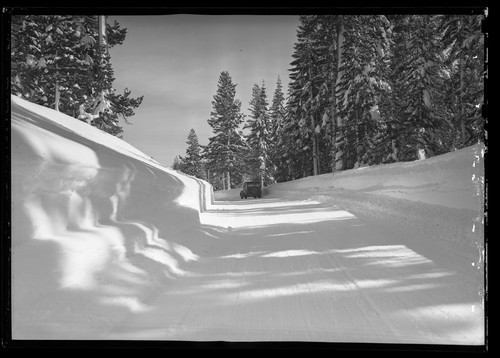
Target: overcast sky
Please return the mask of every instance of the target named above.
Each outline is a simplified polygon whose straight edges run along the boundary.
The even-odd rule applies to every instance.
[[[208,138],[214,134],[207,121],[213,108],[211,102],[216,92],[218,79],[221,72],[227,70],[236,84],[236,98],[242,102],[242,112],[247,115],[253,84],[265,81],[269,103],[271,103],[278,75],[282,79],[285,96],[288,82],[288,71],[299,22],[298,16],[280,15],[160,15],[156,16],[109,16],[107,20],[111,25],[116,19],[123,28],[127,28],[127,35],[124,43],[109,50],[115,74],[114,87],[121,92],[126,87],[130,88],[133,97],[144,95],[143,103],[129,120],[133,125],[123,124],[125,140],[144,152],[152,156],[164,166],[171,166],[176,155],[185,155],[187,135],[190,129],[194,128],[202,145],[208,144]]]

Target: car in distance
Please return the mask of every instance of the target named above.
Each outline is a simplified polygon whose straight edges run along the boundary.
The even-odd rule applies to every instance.
[[[240,192],[240,195],[241,199],[253,196],[255,198],[261,198],[262,194],[262,192],[261,185],[259,181],[248,181],[244,183],[243,188]]]

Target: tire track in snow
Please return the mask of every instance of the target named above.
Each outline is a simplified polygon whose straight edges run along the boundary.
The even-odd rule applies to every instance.
[[[359,305],[362,310],[363,316],[374,329],[380,330],[379,321],[374,325],[370,316],[373,316],[374,311],[376,315],[389,330],[392,336],[396,336],[398,335],[397,331],[390,322],[385,318],[383,313],[368,295],[363,291],[362,287],[358,284],[356,279],[349,272],[350,269],[343,264],[339,258],[338,254],[334,253],[330,255],[322,255],[331,263],[331,267],[339,268],[341,273],[345,276],[345,281],[343,284],[346,292],[356,292],[361,299],[356,299]],[[324,235],[319,235],[317,230],[314,229],[311,224],[307,224],[311,230],[316,241],[316,242],[320,243],[319,248],[323,247],[323,251],[325,252],[329,251],[328,246],[329,246],[324,237]]]
[[[409,313],[405,312],[412,304],[429,305],[437,296],[426,298],[427,291],[419,291],[416,302],[408,303],[402,300],[404,295],[389,292],[385,287],[405,289],[409,284],[405,281],[413,275],[418,277],[421,284],[435,282],[421,277],[436,268],[431,261],[406,262],[409,266],[405,268],[392,267],[383,262],[398,263],[407,253],[418,255],[403,245],[396,245],[397,237],[386,237],[387,233],[380,228],[375,229],[358,219],[350,220],[348,214],[327,205],[283,200],[258,208],[242,205],[241,209],[213,211],[218,223],[227,228],[234,225],[237,229],[221,233],[221,240],[210,250],[211,255],[200,259],[191,267],[193,274],[178,279],[177,284],[167,289],[159,303],[158,312],[163,312],[165,322],[158,318],[151,322],[151,315],[135,316],[141,327],[146,325],[169,327],[168,339],[207,340],[321,340],[325,341],[435,343],[459,341],[453,331],[449,333],[433,326],[433,321],[426,321],[428,316],[418,316],[418,310]],[[175,317],[168,317],[169,312],[175,312],[171,305],[177,302]],[[286,221],[287,213],[293,218],[302,222]],[[444,310],[438,320],[447,318]],[[253,217],[259,217],[260,223],[253,222]],[[439,312],[437,305],[431,312]],[[374,250],[391,248],[381,252]]]

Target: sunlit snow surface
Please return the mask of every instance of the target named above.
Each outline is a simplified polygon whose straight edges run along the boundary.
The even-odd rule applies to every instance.
[[[213,193],[208,183],[169,170],[125,142],[67,116],[12,97],[12,331],[14,339],[85,339],[369,342],[386,343],[481,344],[485,343],[483,203],[481,193],[484,183],[483,148],[479,145],[423,161],[365,168],[270,186],[262,199],[239,200],[239,189]]]

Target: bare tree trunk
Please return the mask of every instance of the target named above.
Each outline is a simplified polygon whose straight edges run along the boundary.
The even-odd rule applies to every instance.
[[[465,123],[464,102],[464,68],[465,66],[464,61],[464,57],[460,58],[460,109],[459,120],[461,135],[461,137],[460,142],[461,140],[460,147],[461,147],[465,146],[465,142],[466,130]]]
[[[98,16],[98,20],[99,40],[99,46],[106,46],[106,21],[106,17],[104,16]]]
[[[359,106],[355,111],[356,115],[356,130],[355,128],[356,136],[356,159],[358,167],[361,166],[362,162],[361,157],[361,149],[360,151],[362,136],[361,128],[362,124],[362,121],[360,113],[361,108],[360,110]]]
[[[58,77],[58,71],[56,71],[56,75],[55,90],[55,110],[58,111],[59,111],[60,93],[59,87],[59,83],[57,79]]]
[[[54,107],[56,111],[59,111],[60,96],[59,81],[59,74],[57,62],[57,50],[55,53],[54,59],[56,72],[55,70],[55,100]]]
[[[344,37],[344,27],[343,20],[344,20],[342,15],[337,15],[337,64],[336,79],[333,92],[334,100],[334,111],[332,119],[334,125],[333,138],[332,137],[333,144],[333,148],[334,152],[332,158],[332,174],[337,170],[341,170],[343,167],[342,158],[337,166],[337,153],[338,153],[336,145],[339,132],[342,128],[342,119],[338,116],[336,112],[337,104],[336,97],[336,93],[341,81],[343,73],[340,70],[342,62],[342,56]]]
[[[311,125],[313,129],[312,138],[312,146],[313,166],[313,174],[314,176],[318,175],[318,165],[317,138],[315,130],[315,123],[313,114],[311,114]],[[312,98],[312,93],[311,96]]]
[[[313,174],[314,176],[318,175],[318,165],[317,160],[318,162],[317,143],[316,145],[317,140],[315,126],[314,114],[312,113],[310,114],[312,133],[312,146],[313,168]],[[311,68],[309,65],[309,77],[310,85],[309,94],[311,105],[312,108],[313,97],[312,88],[312,81]]]
[[[336,72],[334,75],[334,71],[331,71],[332,75],[331,81],[332,85],[331,92],[332,90],[332,97],[330,111],[331,120],[332,124],[331,143],[331,160],[332,176],[335,172],[335,156],[336,152],[335,148],[336,130],[336,117],[337,113],[336,108],[337,105],[336,100],[335,90],[336,86],[335,87],[336,79]],[[338,70],[338,63],[337,65],[337,72]]]
[[[228,130],[227,146],[228,156],[228,163],[232,162],[231,161],[231,158],[229,158],[230,149],[229,151],[230,145],[230,130]],[[226,173],[227,177],[227,189],[231,189],[230,174],[229,168]]]
[[[317,157],[316,155],[317,169],[317,175],[320,175],[321,173],[321,165],[320,148],[320,141],[318,138],[316,141],[316,151]]]

